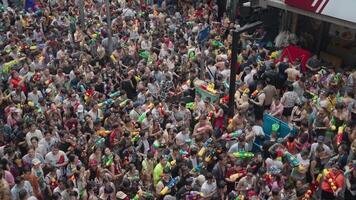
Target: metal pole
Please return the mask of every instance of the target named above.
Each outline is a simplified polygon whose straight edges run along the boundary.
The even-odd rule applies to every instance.
[[[108,35],[108,52],[109,56],[110,56],[113,50],[112,32],[111,29],[111,19],[110,4],[110,0],[106,0],[106,14],[108,30],[107,29]]]
[[[239,32],[233,31],[232,46],[231,60],[230,73],[230,78],[229,97],[229,101],[228,105],[229,107],[229,111],[228,115],[229,117],[233,117],[234,115],[234,111],[235,105],[234,107],[235,102],[235,98],[234,97],[236,89],[236,75],[238,70],[237,69],[237,58],[238,50]]]
[[[78,1],[79,13],[79,21],[81,29],[82,30],[84,31],[85,27],[84,22],[84,3],[83,1],[85,0],[80,0]]]
[[[236,74],[241,72],[240,71],[240,66],[237,66],[238,43],[239,39],[239,35],[244,32],[252,30],[263,24],[261,21],[256,21],[258,22],[251,23],[232,31],[233,35],[232,42],[231,65],[230,70],[230,76],[229,97],[229,103],[228,101],[229,110],[228,117],[233,117],[234,115],[235,101],[236,83]]]

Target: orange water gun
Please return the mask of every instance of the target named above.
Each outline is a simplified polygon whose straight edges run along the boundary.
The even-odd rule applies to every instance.
[[[255,98],[258,94],[260,91],[259,90],[255,90],[251,95],[251,97]]]
[[[96,131],[96,134],[100,136],[105,137],[109,134],[111,133],[111,131],[103,129]]]

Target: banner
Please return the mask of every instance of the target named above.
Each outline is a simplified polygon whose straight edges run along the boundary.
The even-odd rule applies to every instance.
[[[347,21],[356,23],[356,0],[285,0],[285,4],[304,10],[324,15],[340,19]]]

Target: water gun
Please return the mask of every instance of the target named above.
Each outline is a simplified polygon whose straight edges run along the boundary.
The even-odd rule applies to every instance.
[[[156,150],[157,149],[161,147],[163,147],[163,145],[158,142],[160,141],[156,140],[155,140],[153,144],[153,146]]]
[[[199,173],[203,167],[203,163],[199,163],[195,168],[194,166],[192,170],[191,171],[191,172],[196,173],[196,172]]]
[[[193,110],[194,110],[196,105],[195,106],[195,102],[189,102],[191,103],[187,103],[185,107],[188,109]]]
[[[254,98],[258,95],[260,91],[259,90],[255,90],[251,95],[252,98]]]
[[[176,177],[171,179],[165,187],[161,190],[159,194],[162,195],[162,196],[167,194],[171,188],[172,188],[180,181],[180,177],[178,176]]]
[[[241,170],[243,171],[230,175],[229,179],[232,181],[235,181],[241,178],[247,174],[246,170]]]
[[[209,163],[215,155],[216,154],[216,150],[214,149],[210,151],[209,155],[205,158],[205,162]]]
[[[112,98],[116,97],[120,95],[120,91],[115,91],[117,92],[114,92],[110,94],[109,95],[110,98]]]
[[[150,55],[151,54],[147,51],[141,51],[139,54],[140,57],[144,59],[148,59]]]
[[[31,107],[35,107],[37,112],[42,113],[43,111],[40,105],[38,104],[40,103],[35,103],[31,101],[28,101],[28,105]]]
[[[6,74],[10,72],[12,67],[15,65],[19,64],[19,62],[26,59],[26,57],[22,57],[18,59],[15,59],[13,60],[3,64],[3,67],[1,71],[2,73]]]
[[[238,152],[234,152],[233,155],[234,157],[244,159],[248,158],[249,159],[254,157],[254,154],[250,152],[240,151]]]
[[[105,142],[105,138],[101,137],[103,138],[98,139],[92,147],[92,149],[93,151],[95,147],[100,146]]]
[[[338,129],[336,141],[337,145],[340,145],[343,139],[343,136],[344,130],[346,126],[347,125],[343,125],[339,127],[338,128]]]
[[[212,40],[211,43],[212,46],[217,47],[221,47],[225,45],[221,42],[216,40]]]
[[[182,149],[180,149],[179,152],[180,155],[184,157],[185,157],[190,154],[186,151]]]
[[[114,156],[111,154],[108,159],[105,163],[105,166],[108,167],[112,165],[114,160]]]
[[[338,188],[337,187],[335,179],[335,177],[331,174],[329,169],[324,169],[323,171],[324,179],[325,177],[327,181],[334,193],[335,192],[336,192]]]
[[[222,137],[225,139],[229,140],[238,138],[242,133],[242,130],[239,130],[235,131],[229,134],[226,134]]]
[[[134,142],[132,143],[139,141],[140,137],[140,135],[134,135],[136,136],[132,137],[131,142]]]
[[[85,87],[83,86],[85,85],[80,85],[80,88],[81,92],[85,93],[86,91]]]
[[[137,121],[141,123],[145,120],[143,119],[146,119],[147,113],[150,111],[146,111],[139,116]]]
[[[119,105],[121,108],[125,106],[126,106],[126,105],[129,101],[129,99],[125,99],[127,100],[122,101]]]
[[[300,162],[300,160],[298,158],[287,151],[285,151],[283,155],[288,161],[292,166],[292,167],[296,167],[299,166]]]
[[[197,155],[200,157],[202,157],[205,153],[209,145],[212,143],[213,139],[211,138],[210,138],[206,141],[205,142],[202,147],[199,151]]]
[[[114,102],[113,101],[110,97],[110,99],[108,99],[103,102],[98,104],[99,107],[101,107],[105,105],[105,106],[110,105]]]
[[[111,62],[118,63],[118,61],[114,54],[111,54],[110,59],[113,61]]]
[[[100,136],[105,137],[109,134],[111,133],[111,131],[103,129],[99,129],[101,130],[96,131],[96,134]]]

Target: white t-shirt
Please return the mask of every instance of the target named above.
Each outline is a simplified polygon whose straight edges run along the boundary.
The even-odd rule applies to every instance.
[[[57,154],[55,156],[52,152],[52,151],[48,153],[47,154],[45,157],[45,162],[51,164],[49,165],[56,166],[57,164],[61,164],[59,162],[62,158],[64,162],[68,162],[68,159],[66,155],[63,151],[59,150]]]
[[[201,192],[202,192],[204,196],[206,196],[216,191],[217,187],[215,180],[212,184],[207,183],[209,182],[207,181],[205,181],[201,187]]]
[[[43,136],[40,130],[34,130],[36,131],[32,132],[31,131],[26,134],[26,141],[28,145],[31,145],[31,138],[36,137],[37,137],[39,141],[40,140],[44,137]]]

